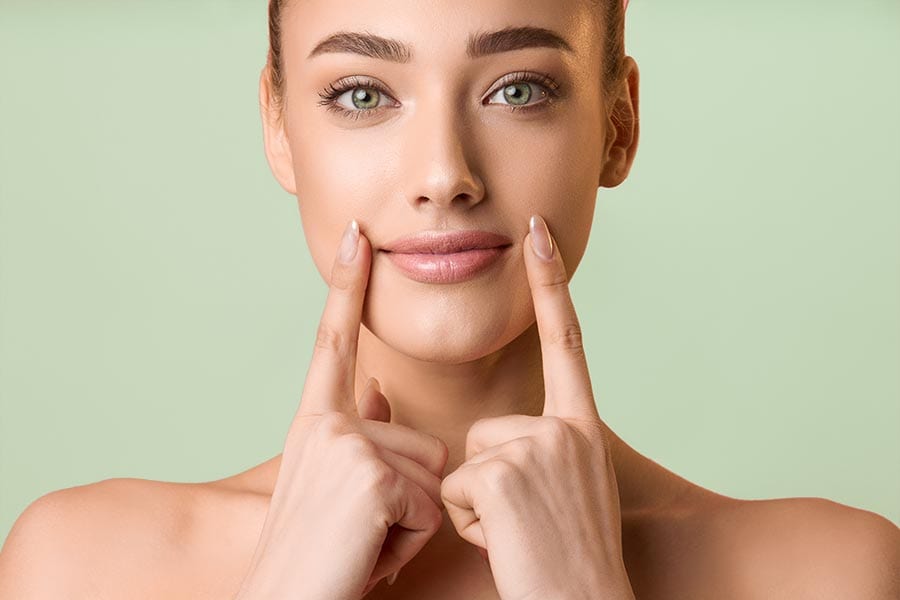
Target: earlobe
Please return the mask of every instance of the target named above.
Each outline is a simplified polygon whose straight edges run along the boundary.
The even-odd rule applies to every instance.
[[[607,187],[614,187],[609,184],[611,176],[616,174],[609,172],[617,170],[619,157],[613,155],[616,140],[618,136],[618,130],[614,119],[608,116],[607,121],[607,128],[606,143],[603,152],[602,167],[598,181],[598,187],[606,186]]]
[[[279,184],[290,194],[296,195],[296,185],[293,167],[292,155],[284,127],[283,121],[278,119],[277,111],[273,103],[271,92],[268,65],[262,69],[259,86],[259,100],[263,129],[263,138],[266,157],[271,170]]]

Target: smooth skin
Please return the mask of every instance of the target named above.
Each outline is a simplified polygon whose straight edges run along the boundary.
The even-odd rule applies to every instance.
[[[441,481],[448,450],[440,440],[392,424],[360,420],[352,393],[358,338],[372,252],[352,222],[344,238],[352,249],[349,263],[343,261],[343,245],[332,270],[332,283],[300,407],[290,429],[271,505],[251,567],[238,598],[311,598],[356,600],[369,592],[381,577],[396,572],[413,558],[440,528],[444,505],[459,535],[487,555],[498,594],[503,599],[587,598],[602,590],[604,598],[628,600],[634,597],[622,557],[620,508],[614,471],[593,397],[577,316],[569,293],[564,265],[542,218],[536,216],[523,248],[542,346],[546,401],[542,416],[510,415],[480,420],[468,431],[466,461]],[[548,257],[537,256],[532,241]],[[389,529],[400,526],[387,544]]]
[[[287,100],[283,122],[276,119],[265,70],[259,82],[266,157],[278,182],[297,199],[310,255],[330,289],[313,354],[333,358],[309,364],[300,408],[342,401],[344,409],[316,417],[325,427],[292,426],[282,454],[229,478],[193,484],[114,479],[52,492],[34,501],[17,520],[0,554],[0,598],[233,598],[240,592],[337,581],[338,591],[378,598],[443,600],[513,598],[546,592],[560,598],[596,597],[597,586],[618,595],[626,578],[636,599],[844,598],[900,598],[900,529],[880,515],[817,498],[747,500],[725,497],[686,480],[633,449],[603,422],[603,398],[586,394],[590,386],[568,288],[588,244],[598,187],[614,188],[627,178],[637,150],[639,77],[635,59],[626,56],[625,82],[617,96],[606,96],[598,78],[602,56],[591,4],[582,0],[458,0],[453,2],[306,0],[290,3],[283,21]],[[389,240],[424,229],[497,230],[514,243],[489,276],[454,285],[427,285],[409,280],[394,269],[381,249]],[[574,51],[535,46],[471,59],[464,50],[469,35],[525,24],[562,33]],[[410,44],[410,61],[398,63],[347,53],[308,54],[317,42],[335,31],[366,31]],[[321,106],[320,90],[354,75],[373,80],[385,89],[374,112],[351,119]],[[535,110],[511,112],[501,91],[503,76],[523,71],[548,73],[560,86],[561,95],[545,105],[541,85],[532,84]],[[358,260],[369,268],[363,299],[352,297],[334,262],[346,224],[353,218],[361,230]],[[530,249],[529,216],[543,216],[556,243],[553,263],[535,272]],[[314,560],[315,575],[291,562],[303,581],[282,579],[291,549]],[[545,335],[546,315],[563,323],[564,336]],[[348,360],[355,342],[355,368],[339,374],[332,365]],[[423,521],[406,535],[387,521]],[[341,526],[344,537],[326,538],[327,523]],[[533,286],[543,276],[558,279],[556,287]],[[336,100],[343,109],[356,111],[347,93]],[[346,475],[376,464],[368,479]],[[315,514],[321,527],[299,521],[299,514]],[[358,339],[333,333],[358,327]],[[335,491],[317,494],[312,479]],[[393,586],[384,579],[403,565]],[[327,381],[341,390],[331,398]],[[359,398],[354,418],[350,398]],[[381,389],[365,386],[374,377]]]

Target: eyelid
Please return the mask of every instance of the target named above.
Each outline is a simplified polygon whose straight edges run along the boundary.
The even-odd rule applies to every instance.
[[[396,100],[383,84],[367,76],[360,76],[354,75],[339,80],[330,84],[318,94],[322,99],[319,104],[325,106],[327,110],[336,112],[343,116],[354,119],[367,118],[379,113],[390,106],[379,106],[368,109],[350,109],[339,106],[336,99],[348,92],[358,88],[374,89],[381,95],[385,95],[396,103]],[[499,104],[508,107],[511,112],[538,109],[550,103],[561,95],[561,87],[550,75],[535,71],[515,71],[503,76],[482,99],[482,102],[491,98],[506,86],[522,82],[536,84],[547,90],[546,99],[538,102],[523,105]]]
[[[548,95],[552,98],[559,96],[561,87],[550,75],[534,71],[517,71],[503,76],[487,95],[483,99],[489,99],[503,88],[514,83],[524,82],[537,84],[548,90]]]
[[[318,94],[322,98],[317,104],[325,106],[327,110],[335,111],[344,116],[354,115],[354,118],[358,118],[365,112],[367,117],[385,107],[381,106],[364,110],[357,110],[344,108],[337,105],[337,98],[348,92],[359,88],[374,89],[379,93],[397,102],[383,84],[367,76],[359,76],[353,75],[329,84],[326,88]]]

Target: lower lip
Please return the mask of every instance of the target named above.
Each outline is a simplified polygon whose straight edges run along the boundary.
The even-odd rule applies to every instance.
[[[416,254],[385,252],[391,260],[406,276],[416,281],[433,284],[461,282],[472,278],[495,264],[509,246],[476,249],[460,252],[444,254],[414,253]]]

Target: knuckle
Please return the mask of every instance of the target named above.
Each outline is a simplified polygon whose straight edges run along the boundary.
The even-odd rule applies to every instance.
[[[507,494],[518,487],[521,475],[515,465],[505,460],[499,459],[489,460],[483,463],[480,470],[485,486],[495,494],[502,495]]]
[[[350,455],[351,460],[357,461],[362,458],[370,458],[379,456],[377,446],[373,441],[363,434],[355,431],[343,434],[340,438],[340,442],[344,451]]]
[[[546,434],[553,440],[558,441],[567,438],[570,432],[570,426],[561,418],[554,415],[547,416],[544,416],[541,420],[541,424]]]
[[[451,491],[454,489],[455,481],[455,473],[452,473],[440,481],[440,499],[444,507],[448,507],[452,505]]]
[[[466,441],[465,439],[466,448],[472,448],[476,440],[479,438],[481,430],[485,425],[488,418],[479,418],[471,424],[466,434]]]
[[[316,427],[319,432],[328,435],[336,437],[346,433],[350,430],[352,426],[350,417],[343,413],[336,411],[331,411],[326,413],[319,415],[316,423]]]
[[[579,323],[568,323],[559,330],[554,333],[552,342],[567,351],[579,354],[584,354],[582,330]]]
[[[542,418],[541,423],[543,429],[545,442],[544,446],[546,452],[558,456],[572,456],[577,450],[577,430],[572,427],[562,418],[555,416],[551,416]]]
[[[541,454],[536,450],[534,439],[530,436],[526,436],[515,439],[508,442],[512,455],[527,463],[533,458]]]
[[[568,278],[564,269],[553,269],[551,273],[547,276],[547,279],[543,282],[543,286],[551,292],[564,292],[568,293]]]
[[[315,347],[330,352],[341,355],[347,352],[349,345],[349,341],[343,333],[324,321],[319,323],[315,341]]]
[[[331,282],[330,287],[335,290],[341,293],[351,292],[355,290],[357,279],[351,266],[335,261],[331,274]]]
[[[365,473],[362,477],[363,487],[366,493],[380,498],[385,496],[388,492],[397,489],[399,474],[392,468],[381,460],[374,461],[367,461],[365,465]]]
[[[440,467],[441,469],[445,466],[449,456],[449,449],[446,443],[436,436],[431,436],[433,440],[433,448],[432,456],[436,456],[436,467]]]

